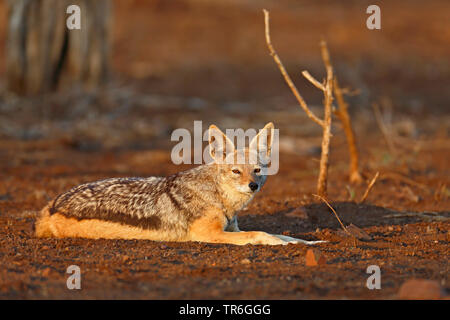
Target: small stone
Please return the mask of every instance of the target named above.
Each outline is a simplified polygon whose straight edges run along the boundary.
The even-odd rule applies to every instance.
[[[442,297],[441,287],[438,282],[433,280],[417,279],[411,279],[402,284],[398,294],[398,299],[419,300],[425,300],[438,299]]]
[[[308,249],[306,254],[306,258],[305,262],[306,266],[317,266],[326,264],[326,260],[324,256],[321,254],[320,250],[316,249]]]
[[[372,237],[363,230],[355,225],[354,224],[350,224],[350,225],[346,227],[347,232],[341,229],[336,231],[336,234],[341,237],[347,238],[348,237],[353,237],[357,239],[362,240],[368,241],[372,240]]]
[[[249,264],[252,262],[247,258],[245,258],[241,260],[241,264]]]
[[[369,241],[373,238],[362,229],[353,224],[351,224],[347,227],[347,231],[348,231],[359,240],[364,240]]]

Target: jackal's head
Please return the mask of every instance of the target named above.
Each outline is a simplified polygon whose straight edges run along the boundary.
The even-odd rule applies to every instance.
[[[252,195],[261,189],[267,178],[266,172],[270,162],[270,158],[274,134],[274,124],[270,122],[255,136],[251,140],[249,146],[237,150],[234,143],[219,129],[214,125],[209,126],[209,140],[210,154],[213,159],[219,173],[218,177],[220,185],[228,189],[249,195]],[[238,141],[237,145],[239,145],[239,139],[244,139],[243,145],[245,146],[245,140],[246,136],[241,137],[237,136]]]

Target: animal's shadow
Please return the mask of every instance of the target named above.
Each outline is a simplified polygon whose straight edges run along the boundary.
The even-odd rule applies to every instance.
[[[239,215],[238,219],[240,230],[259,230],[278,234],[286,231],[295,234],[312,232],[319,228],[329,228],[335,230],[341,228],[339,222],[334,214],[326,204],[319,203],[309,204],[309,205],[278,212],[274,214],[251,214]],[[403,212],[368,204],[359,204],[352,202],[335,202],[331,204],[337,213],[340,219],[345,226],[353,224],[359,227],[366,227],[384,225],[402,225],[422,221],[441,220],[450,219],[450,212],[433,213],[433,212],[426,213]]]

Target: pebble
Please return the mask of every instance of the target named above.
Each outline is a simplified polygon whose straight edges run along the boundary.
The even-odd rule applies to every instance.
[[[410,279],[403,283],[398,293],[398,299],[419,300],[425,300],[438,299],[442,297],[442,293],[441,288],[438,282],[433,280],[417,279]]]
[[[306,258],[305,262],[306,266],[317,266],[326,264],[326,260],[323,254],[317,249],[308,249],[306,254]]]

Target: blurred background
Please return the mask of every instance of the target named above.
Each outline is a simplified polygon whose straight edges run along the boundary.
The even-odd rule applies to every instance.
[[[203,120],[206,126],[213,122],[224,128],[258,127],[270,119],[281,129],[281,136],[316,137],[321,129],[307,119],[284,82],[266,47],[262,8],[270,9],[272,42],[303,97],[317,114],[321,114],[321,93],[301,76],[301,71],[306,69],[319,80],[325,75],[318,44],[323,37],[327,42],[341,86],[355,93],[347,97],[357,134],[368,128],[377,129],[371,105],[374,101],[380,104],[386,120],[393,123],[393,129],[415,138],[425,134],[447,135],[450,94],[450,23],[448,17],[450,3],[444,0],[422,1],[393,1],[380,3],[382,30],[367,30],[366,25],[368,1],[310,1],[288,0],[278,1],[246,0],[210,1],[198,0],[60,1],[45,0],[25,1],[0,1],[0,138],[25,140],[58,139],[71,145],[89,149],[166,147],[172,130],[179,127],[191,129],[194,120]],[[65,8],[70,4],[81,5],[82,30],[67,30]],[[10,21],[15,9],[16,25]],[[14,10],[8,11],[8,2]]]

